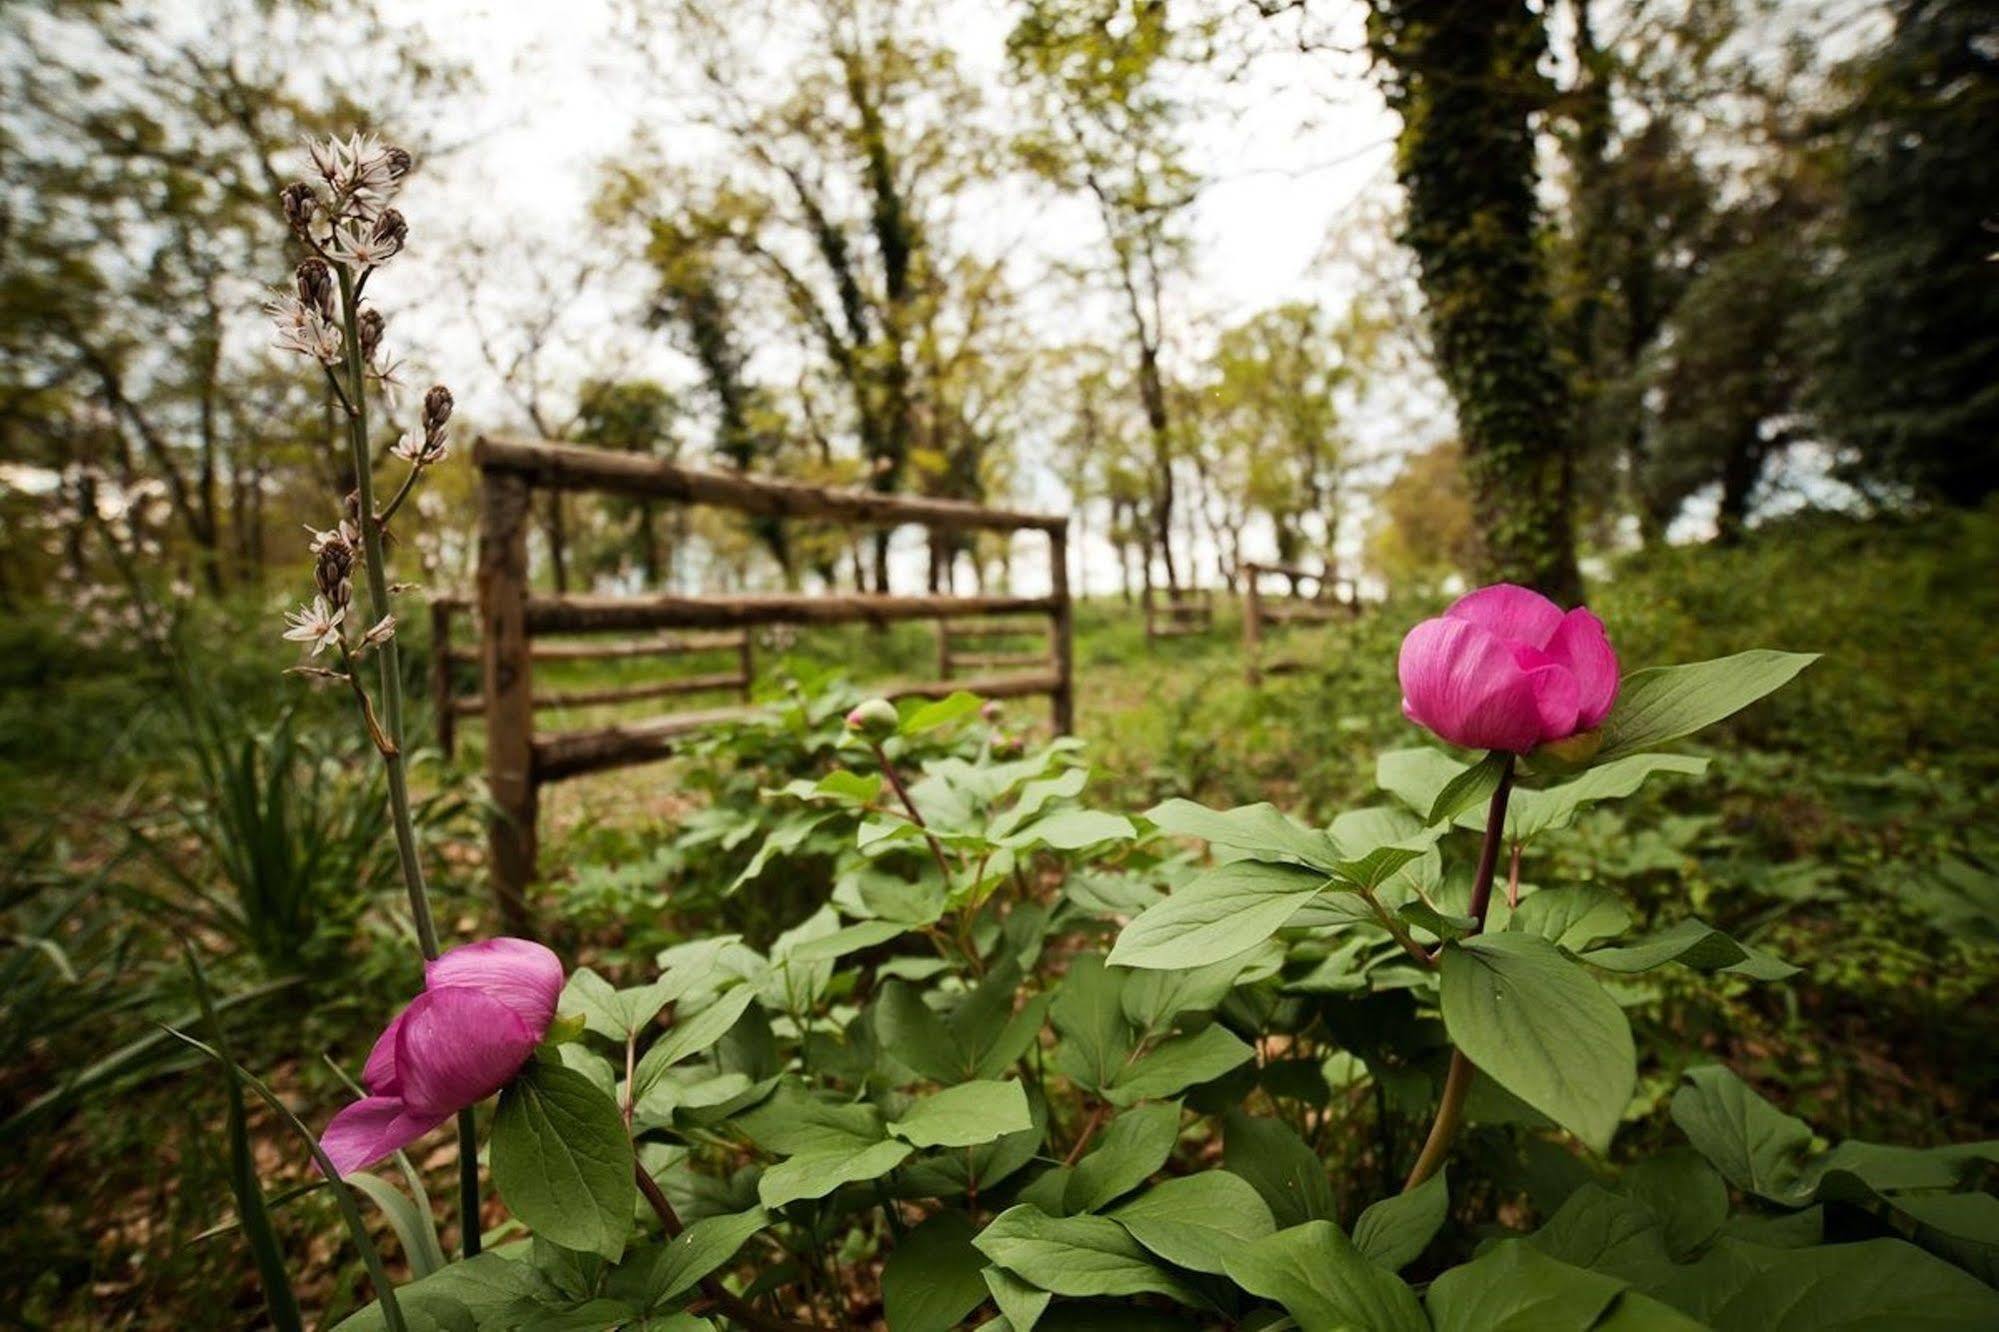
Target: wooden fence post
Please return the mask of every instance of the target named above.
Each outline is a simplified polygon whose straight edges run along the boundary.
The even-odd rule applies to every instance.
[[[741,677],[739,695],[742,702],[747,703],[751,701],[753,689],[754,660],[753,631],[747,627],[743,629],[738,648],[739,669]]]
[[[488,819],[489,870],[494,898],[504,929],[510,934],[533,937],[526,893],[536,870],[538,801],[532,755],[533,707],[530,642],[526,625],[528,582],[528,526],[531,492],[527,479],[514,473],[482,469],[479,484],[480,505],[477,585],[486,727],[486,777],[494,809]]]
[[[1051,592],[1055,602],[1050,614],[1050,640],[1057,685],[1051,696],[1052,714],[1055,732],[1063,736],[1074,732],[1073,637],[1073,610],[1068,583],[1068,548],[1066,520],[1060,527],[1050,528]]]
[[[447,760],[455,758],[455,725],[456,717],[451,685],[451,630],[452,608],[449,602],[441,599],[430,602],[432,656],[431,692],[440,749]]]

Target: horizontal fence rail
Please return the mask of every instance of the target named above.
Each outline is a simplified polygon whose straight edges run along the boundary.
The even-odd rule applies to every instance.
[[[632,454],[530,440],[481,438],[472,451],[480,475],[477,596],[439,598],[433,603],[439,724],[448,749],[455,718],[481,715],[486,723],[486,777],[494,812],[488,823],[489,869],[504,922],[518,933],[530,929],[526,892],[535,877],[539,788],[547,783],[667,757],[692,734],[759,715],[748,703],[752,672],[751,631],[768,625],[813,626],[930,620],[938,624],[941,679],[875,687],[889,698],[940,698],[962,689],[990,698],[1048,696],[1058,732],[1074,729],[1073,614],[1067,583],[1067,517],[944,500],[829,487],[686,466]],[[552,595],[530,589],[528,543],[535,491],[578,491],[720,508],[755,517],[819,521],[852,528],[926,527],[934,531],[1036,531],[1049,540],[1051,588],[1046,596],[835,593]],[[676,656],[729,650],[740,652],[738,670],[561,692],[536,691],[532,669],[537,662]],[[535,729],[536,712],[609,705],[735,688],[744,702],[552,733]],[[450,617],[476,604],[480,634],[481,691],[475,699],[453,697],[449,667],[466,658],[450,646]],[[547,635],[640,635],[601,642],[545,642]],[[987,639],[985,650],[956,653],[956,641]],[[1045,648],[1030,653],[1024,640],[1039,636]]]
[[[1066,533],[1067,516],[989,508],[964,502],[826,487],[722,471],[694,468],[638,455],[566,445],[488,437],[475,444],[474,463],[486,473],[505,472],[524,477],[535,489],[597,492],[723,508],[754,516],[827,520],[847,526],[887,527],[918,524],[937,530],[1035,530]]]

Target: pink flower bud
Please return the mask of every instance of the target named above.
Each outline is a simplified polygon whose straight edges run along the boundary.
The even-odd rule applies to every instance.
[[[876,698],[860,704],[846,715],[846,724],[850,729],[872,738],[884,738],[894,734],[900,725],[900,718],[893,704],[884,699]]]
[[[1619,662],[1600,619],[1584,608],[1565,613],[1542,595],[1519,586],[1501,583],[1474,591],[1456,602],[1440,617],[1417,624],[1404,639],[1398,663],[1405,715],[1454,745],[1521,753],[1595,729],[1609,713],[1619,686]]]
[[[370,1095],[335,1114],[320,1144],[338,1173],[346,1175],[403,1148],[462,1110],[499,1091],[518,1074],[552,1023],[565,976],[558,957],[542,945],[518,938],[497,938],[453,949],[427,964],[426,988],[391,1022],[374,1045],[363,1069],[363,1083]]]

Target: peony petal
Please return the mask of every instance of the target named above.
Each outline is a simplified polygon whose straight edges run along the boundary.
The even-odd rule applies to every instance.
[[[1457,600],[1445,613],[1445,617],[1478,625],[1507,641],[1522,643],[1537,648],[1545,648],[1563,620],[1563,612],[1555,603],[1531,589],[1511,584],[1494,584],[1474,591]]]
[[[378,1038],[368,1056],[363,1071],[361,1081],[368,1091],[376,1096],[394,1096],[401,1087],[396,1071],[395,1052],[400,1030],[408,1007],[394,1017]]]
[[[1543,739],[1544,722],[1534,683],[1516,658],[1513,647],[1481,626],[1460,619],[1440,618],[1421,622],[1405,637],[1398,662],[1405,714],[1451,743],[1467,747],[1527,752]]]
[[[464,987],[479,990],[512,1008],[539,1041],[552,1021],[565,980],[561,960],[544,945],[518,938],[502,937],[457,947],[426,964],[426,988]]]
[[[1610,712],[1619,691],[1620,663],[1601,620],[1587,609],[1579,608],[1568,613],[1547,645],[1549,658],[1566,667],[1579,683],[1579,711],[1576,730],[1591,730],[1600,725]]]
[[[540,1039],[502,1000],[476,989],[454,986],[428,990],[413,1001],[404,1015],[396,1055],[396,1067],[402,1083],[402,1097],[419,1114],[450,1114],[492,1095],[515,1076]]]
[[[410,1144],[442,1123],[446,1115],[414,1115],[401,1099],[394,1097],[372,1096],[348,1105],[335,1115],[319,1142],[338,1175],[344,1176],[373,1163]]]
[[[1578,724],[1580,689],[1575,676],[1564,666],[1552,664],[1528,672],[1528,677],[1540,723],[1541,731],[1539,739],[1541,743],[1565,739],[1582,729]]]

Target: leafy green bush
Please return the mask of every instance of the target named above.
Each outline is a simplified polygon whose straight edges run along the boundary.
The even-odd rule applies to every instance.
[[[1807,659],[1758,653],[1629,678],[1594,759],[1542,760],[1520,786],[1510,755],[1463,763],[1431,748],[1383,755],[1379,799],[1313,827],[1262,803],[1221,810],[1173,798],[1132,819],[1081,804],[1090,777],[1073,740],[1000,754],[967,698],[854,715],[816,754],[842,763],[757,788],[765,816],[730,884],[739,889],[810,863],[828,890],[763,947],[727,934],[663,948],[655,972],[621,988],[587,967],[570,975],[550,1037],[503,1094],[490,1148],[494,1182],[534,1244],[452,1263],[396,1291],[400,1316],[450,1325],[798,1326],[884,1317],[892,1332],[939,1332],[996,1311],[1012,1326],[1479,1328],[1767,1328],[1795,1307],[1835,1309],[1848,1321],[1974,1328],[1999,1319],[1992,1199],[1967,1189],[1997,1153],[1987,1144],[1924,1150],[1822,1140],[1725,1067],[1652,1050],[1651,1005],[1693,976],[1768,987],[1797,968],[1683,910],[1645,930],[1612,884],[1712,852],[1713,824],[1689,818],[1620,848],[1597,879],[1576,874],[1585,826],[1649,785],[1685,783],[1709,763],[1661,748],[1782,685]],[[341,1326],[389,1326],[379,1303]]]

